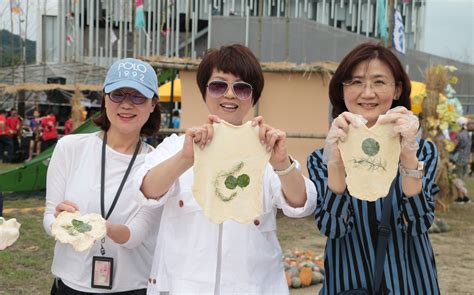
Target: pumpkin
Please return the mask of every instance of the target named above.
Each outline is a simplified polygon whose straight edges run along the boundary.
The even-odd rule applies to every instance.
[[[317,271],[313,271],[312,274],[312,282],[310,283],[315,284],[317,284],[322,283],[322,282],[324,278],[322,274],[323,273],[321,273]]]
[[[298,268],[296,266],[292,266],[288,271],[291,277],[293,277],[298,276],[299,272]]]
[[[307,267],[303,267],[300,271],[299,273],[299,277],[301,281],[301,283],[303,287],[310,286],[312,282],[313,273],[311,268]]]
[[[285,271],[285,276],[287,281],[288,287],[291,287],[292,283],[292,279],[288,271]]]
[[[299,278],[300,277],[292,277],[292,288],[300,288],[301,286],[301,282]]]

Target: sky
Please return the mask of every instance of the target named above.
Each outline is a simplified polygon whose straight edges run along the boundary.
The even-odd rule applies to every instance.
[[[422,50],[426,52],[472,64],[474,64],[474,0],[427,0],[427,5],[425,29],[425,38]]]
[[[426,12],[424,38],[420,50],[433,54],[467,63],[474,64],[474,0],[426,0]],[[38,7],[42,11],[46,11],[51,14],[56,14],[58,4],[57,0],[0,0],[0,30],[5,29],[11,31],[10,12],[10,2],[19,3],[24,13],[22,19],[26,14],[26,8],[28,3],[28,17],[27,38],[31,40],[36,40],[37,36],[36,28],[38,20],[36,18]],[[13,29],[13,33],[18,34],[20,25],[24,35],[26,25],[26,21],[20,22],[18,16],[14,14]]]

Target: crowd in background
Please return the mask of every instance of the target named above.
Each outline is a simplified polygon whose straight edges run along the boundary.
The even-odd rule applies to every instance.
[[[47,111],[42,117],[38,110],[33,110],[33,116],[28,118],[24,118],[18,115],[18,111],[12,107],[8,112],[0,108],[0,160],[5,163],[20,162],[26,160],[31,160],[33,156],[38,155],[41,151],[45,150],[56,143],[58,138],[58,134],[56,117],[53,112]],[[65,134],[70,131],[65,128]]]

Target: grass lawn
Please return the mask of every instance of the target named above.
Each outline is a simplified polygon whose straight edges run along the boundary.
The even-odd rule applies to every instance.
[[[22,224],[20,238],[14,245],[0,252],[0,294],[48,294],[53,280],[50,270],[51,262],[53,254],[54,240],[45,234],[42,225],[42,213],[36,212],[25,213],[18,210],[4,215],[5,219],[15,218]],[[474,244],[474,203],[463,205],[451,204],[448,212],[437,212],[436,217],[445,219],[451,228],[446,234],[430,234],[435,254],[442,294],[473,294],[474,286],[472,275],[474,268],[474,256],[471,251]],[[278,235],[283,251],[295,249],[306,250],[312,250],[319,254],[324,254],[325,237],[321,236],[314,225],[314,220],[312,216],[302,219],[290,219],[279,214],[277,219],[278,225]],[[15,208],[32,208],[44,206],[44,192],[26,195],[7,195],[4,204],[4,209]],[[292,289],[291,294],[315,294],[321,285],[303,289]],[[468,183],[469,190],[474,193],[474,178],[469,178]],[[0,171],[7,167],[0,165]]]

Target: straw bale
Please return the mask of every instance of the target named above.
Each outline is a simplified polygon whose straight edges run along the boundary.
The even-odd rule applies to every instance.
[[[280,62],[261,62],[262,70],[265,72],[300,72],[305,74],[308,73],[316,73],[325,75],[329,75],[333,74],[338,64],[330,61],[325,61],[303,64],[299,64],[284,61]],[[139,58],[149,63],[156,68],[165,68],[183,70],[197,70],[201,59],[198,59],[157,56],[143,56]]]
[[[20,83],[13,85],[8,85],[4,84],[0,85],[0,88],[4,87],[5,92],[13,94],[19,91],[44,91],[60,89],[70,91],[74,91],[78,89],[82,91],[98,91],[98,92],[102,91],[102,85],[92,84],[54,84],[32,83]]]

